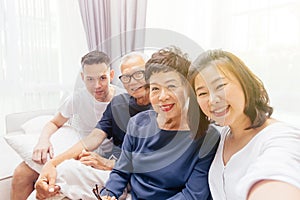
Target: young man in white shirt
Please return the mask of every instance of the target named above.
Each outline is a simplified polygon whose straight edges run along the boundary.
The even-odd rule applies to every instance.
[[[119,78],[127,92],[123,94],[114,97],[108,106],[101,119],[91,133],[69,149],[45,164],[38,180],[36,183],[37,199],[46,199],[60,193],[59,197],[63,199],[64,195],[70,199],[91,199],[95,198],[92,188],[96,182],[101,187],[108,178],[108,176],[115,163],[115,159],[106,159],[92,152],[95,148],[96,150],[105,138],[111,138],[114,144],[114,150],[112,155],[117,159],[120,153],[120,149],[125,135],[128,122],[131,117],[138,113],[152,108],[149,97],[149,88],[146,83],[144,75],[145,65],[145,55],[137,52],[133,52],[124,56],[121,61],[120,67],[122,75]]]
[[[45,164],[47,160],[47,157],[52,158],[54,157],[53,148],[49,138],[60,128],[69,121],[71,126],[73,126],[78,132],[82,138],[92,131],[103,114],[108,104],[114,96],[125,92],[125,90],[110,84],[110,83],[114,76],[114,72],[110,67],[110,58],[105,53],[98,51],[92,51],[82,57],[81,62],[82,69],[81,73],[81,77],[85,87],[76,89],[73,94],[68,97],[58,109],[57,113],[45,126],[33,151],[32,160],[40,164]],[[15,170],[13,177],[11,191],[11,200],[17,200],[26,199],[34,189],[34,183],[40,174],[32,169],[23,160]],[[107,139],[99,149],[100,153],[111,150],[113,144]]]

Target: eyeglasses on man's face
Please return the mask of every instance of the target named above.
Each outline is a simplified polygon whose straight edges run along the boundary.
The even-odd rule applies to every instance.
[[[119,78],[122,82],[123,83],[128,83],[130,82],[132,77],[136,80],[140,80],[143,79],[145,74],[144,75],[145,71],[144,70],[141,70],[137,71],[130,75],[126,74],[119,76]]]

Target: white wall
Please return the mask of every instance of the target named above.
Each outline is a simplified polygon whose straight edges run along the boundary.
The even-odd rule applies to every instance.
[[[78,2],[71,0],[53,0],[49,1],[31,0],[0,0],[0,87],[1,92],[0,101],[0,135],[3,135],[5,131],[4,120],[6,114],[11,113],[42,109],[56,109],[65,94],[72,91],[75,80],[80,69],[80,61],[82,56],[87,53],[86,39],[82,24]]]
[[[209,49],[220,48],[226,50],[231,51],[242,59],[263,81],[270,95],[271,103],[275,111],[273,116],[285,121],[292,123],[298,126],[300,119],[300,108],[297,103],[300,102],[300,80],[298,76],[300,73],[300,2],[296,0],[214,0],[207,1],[205,0],[151,0],[148,1],[147,22],[147,28],[157,28],[168,29],[183,34],[193,40],[205,49]]]
[[[147,14],[147,28],[169,29],[170,37],[161,35],[155,36],[158,41],[185,44],[185,49],[189,51],[193,58],[197,55],[200,47],[204,49],[219,48],[231,51],[243,59],[248,66],[263,80],[269,92],[271,99],[271,103],[275,110],[274,116],[297,125],[300,120],[300,108],[298,104],[300,97],[299,89],[300,83],[298,76],[300,70],[300,2],[295,0],[176,0],[149,0]],[[38,61],[46,63],[47,69],[40,74],[29,69],[34,63],[28,59],[28,67],[21,69],[19,65],[14,63],[22,62],[15,53],[19,51],[19,47],[13,47],[6,43],[12,44],[18,42],[14,38],[18,37],[18,18],[14,17],[14,12],[10,12],[9,17],[4,16],[4,11],[0,13],[0,36],[1,41],[0,52],[1,59],[0,64],[0,87],[1,91],[0,102],[0,134],[4,134],[4,116],[8,113],[45,108],[56,108],[63,95],[62,91],[71,91],[80,66],[80,57],[87,52],[86,40],[77,1],[69,0],[50,0],[52,16],[48,23],[56,24],[50,29],[53,45],[56,49],[52,57],[48,57],[46,61]],[[12,4],[29,2],[25,0],[0,0],[0,9],[12,8]],[[29,34],[38,34],[40,32],[29,28]],[[30,83],[22,84],[22,79],[28,79]],[[8,60],[2,59],[9,54]],[[39,0],[32,0],[33,3]]]

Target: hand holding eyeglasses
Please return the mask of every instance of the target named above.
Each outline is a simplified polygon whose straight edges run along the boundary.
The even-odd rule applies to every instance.
[[[104,188],[100,190],[99,189],[98,185],[96,184],[92,191],[93,191],[93,192],[97,198],[97,200],[117,200],[117,198],[113,196],[114,197],[109,196],[109,191],[105,188]],[[101,193],[103,194],[103,190],[106,194],[104,196],[100,196],[100,192]]]
[[[103,199],[101,200],[117,200],[115,197],[105,196],[100,197]]]

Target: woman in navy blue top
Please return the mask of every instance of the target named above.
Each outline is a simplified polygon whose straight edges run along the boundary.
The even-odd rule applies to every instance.
[[[105,187],[101,192],[102,199],[114,199],[119,197],[129,182],[131,186],[132,199],[154,199],[158,200],[175,199],[186,199],[205,200],[210,198],[210,194],[207,180],[207,176],[209,168],[214,156],[219,137],[218,133],[215,129],[211,128],[207,131],[209,121],[204,116],[196,102],[194,97],[190,96],[190,88],[186,80],[187,73],[190,63],[178,48],[166,48],[153,54],[150,60],[146,64],[145,78],[150,87],[150,101],[154,110],[142,112],[130,119],[122,147],[122,152],[120,157],[111,173]]]

